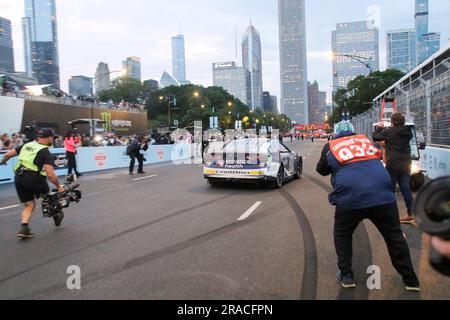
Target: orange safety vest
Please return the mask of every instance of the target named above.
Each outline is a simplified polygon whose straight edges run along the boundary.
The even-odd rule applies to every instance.
[[[335,157],[341,165],[345,165],[358,162],[373,160],[380,160],[382,152],[377,148],[376,148],[371,140],[364,135],[355,135],[341,138],[330,142],[330,150]]]

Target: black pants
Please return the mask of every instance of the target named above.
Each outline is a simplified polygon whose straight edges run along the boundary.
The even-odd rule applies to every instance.
[[[143,173],[144,157],[143,155],[139,153],[140,154],[130,155],[131,162],[130,160],[130,163],[129,172],[133,174],[134,170],[136,160],[137,158],[138,164],[138,173]]]
[[[70,152],[66,152],[66,157],[68,161],[68,175],[71,175],[73,171],[76,174],[80,173],[77,170],[76,157],[75,153]]]
[[[359,210],[351,210],[337,209],[335,217],[335,227],[334,234],[336,251],[338,256],[338,263],[341,273],[345,275],[349,274],[353,276],[352,263],[352,237],[354,232],[358,226],[363,220],[368,219],[375,225],[382,235],[387,245],[390,257],[393,265],[403,278],[404,282],[411,285],[418,285],[418,279],[411,260],[409,247],[401,229],[398,209],[395,203],[387,205]]]

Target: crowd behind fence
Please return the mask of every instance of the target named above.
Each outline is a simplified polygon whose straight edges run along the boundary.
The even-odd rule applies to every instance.
[[[18,91],[6,90],[0,87],[0,95],[5,96],[18,98],[35,101],[54,103],[66,105],[79,107],[101,109],[105,109],[121,111],[133,113],[146,113],[145,107],[143,105],[128,103],[129,102],[114,103],[111,101],[107,102],[93,101],[80,100],[70,96],[63,96],[59,97],[46,95],[31,95],[26,92],[22,91]]]
[[[375,100],[373,107],[364,113],[357,116],[352,119],[353,124],[358,132],[371,136],[373,131],[373,125],[381,121],[382,103],[383,97],[396,98],[397,110],[405,114],[408,122],[415,123],[419,140],[423,140],[426,144],[450,148],[450,57],[434,63],[431,68],[426,69],[421,72],[414,78],[415,74],[406,80],[397,85],[393,90]]]

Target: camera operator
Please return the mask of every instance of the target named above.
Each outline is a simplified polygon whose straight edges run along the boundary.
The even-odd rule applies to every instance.
[[[130,144],[127,148],[127,155],[129,155],[130,159],[129,174],[132,175],[134,174],[134,169],[136,160],[137,158],[138,164],[138,174],[146,174],[143,170],[144,161],[146,161],[146,160],[141,152],[142,151],[147,151],[149,147],[148,144],[148,140],[143,138],[144,137],[138,138],[135,136],[132,140]]]
[[[46,181],[47,178],[54,184],[59,192],[64,192],[64,186],[61,185],[53,168],[54,162],[49,150],[52,145],[55,134],[52,129],[45,129],[38,134],[38,140],[26,144],[7,153],[4,158],[0,161],[0,165],[5,165],[13,157],[19,156],[19,160],[15,168],[15,185],[20,201],[26,206],[22,214],[22,224],[17,236],[23,239],[28,239],[34,237],[34,235],[29,227],[29,223],[36,207],[36,200],[49,192],[49,187]],[[57,227],[62,223],[62,216],[55,216],[54,220]]]

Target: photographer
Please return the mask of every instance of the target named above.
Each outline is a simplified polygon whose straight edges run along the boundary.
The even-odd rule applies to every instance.
[[[392,128],[385,128],[378,126],[373,134],[373,140],[376,142],[385,142],[386,146],[386,168],[391,178],[393,191],[395,191],[398,184],[405,201],[407,209],[407,216],[401,218],[401,224],[413,224],[416,222],[411,213],[411,209],[413,201],[413,197],[411,187],[411,178],[410,174],[412,162],[410,141],[413,137],[411,130],[405,126],[406,120],[402,113],[395,113],[391,116]]]
[[[134,169],[136,160],[137,158],[138,164],[138,174],[146,174],[143,170],[143,165],[146,160],[141,152],[142,151],[147,151],[149,147],[148,144],[148,140],[142,137],[138,139],[137,137],[133,137],[133,138],[130,144],[127,148],[127,154],[130,158],[129,174],[132,175],[134,174]]]
[[[49,192],[49,187],[46,181],[47,178],[54,184],[59,192],[64,192],[64,187],[60,184],[53,168],[54,162],[49,150],[52,145],[55,134],[52,129],[46,129],[39,133],[38,140],[28,143],[23,146],[13,150],[6,154],[4,158],[0,161],[0,165],[5,165],[13,157],[19,156],[19,160],[15,168],[15,185],[20,201],[26,206],[22,214],[22,224],[17,236],[23,239],[33,238],[34,235],[29,227],[29,223],[36,207],[36,200]],[[54,216],[55,226],[60,226],[63,218],[62,216]]]

